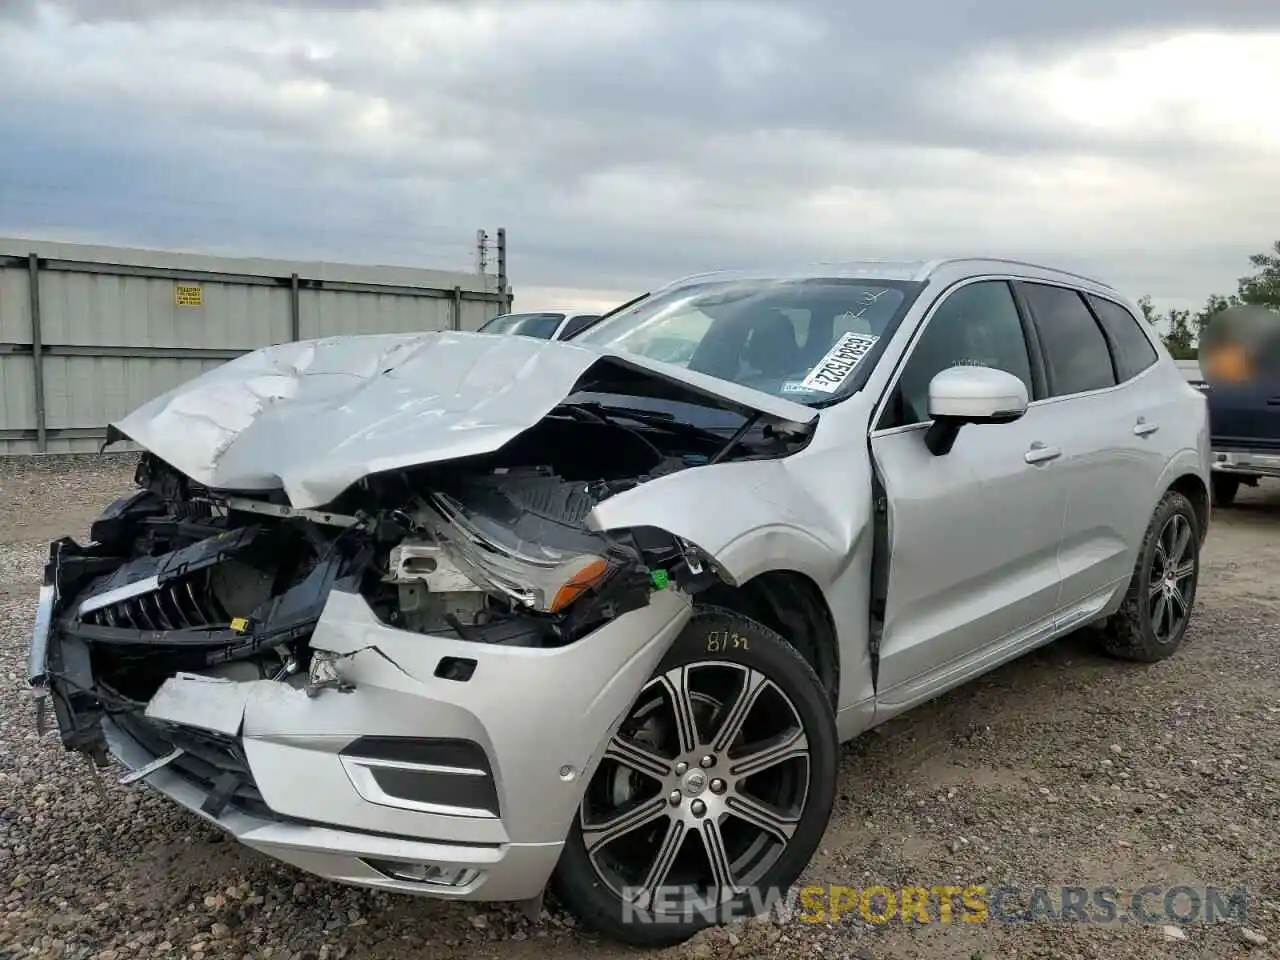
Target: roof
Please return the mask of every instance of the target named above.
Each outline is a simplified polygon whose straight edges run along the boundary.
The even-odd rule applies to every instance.
[[[986,257],[921,260],[868,259],[811,263],[798,266],[775,269],[733,270],[708,272],[682,278],[670,286],[697,281],[770,278],[775,279],[862,278],[906,282],[923,282],[933,278],[962,279],[965,275],[989,273],[1006,273],[1043,279],[1055,279],[1092,286],[1104,291],[1114,292],[1114,288],[1104,282],[1068,271],[1018,260]]]

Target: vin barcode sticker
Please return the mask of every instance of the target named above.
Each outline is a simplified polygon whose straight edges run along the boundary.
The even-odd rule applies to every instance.
[[[878,336],[856,333],[848,333],[843,335],[806,377],[801,385],[806,389],[830,393],[836,392],[844,383],[878,340]]]

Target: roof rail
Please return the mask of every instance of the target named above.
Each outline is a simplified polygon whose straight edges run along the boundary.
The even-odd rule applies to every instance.
[[[1027,261],[1006,258],[992,257],[956,257],[931,262],[927,267],[930,272],[940,266],[953,263],[978,262],[1000,263],[1036,269],[1066,277],[1084,281],[1109,290],[1115,291],[1114,287],[1106,282],[1090,276],[1045,265]]]

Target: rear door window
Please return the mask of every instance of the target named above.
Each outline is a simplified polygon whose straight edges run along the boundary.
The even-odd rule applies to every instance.
[[[1019,288],[1029,307],[1038,333],[1047,371],[1050,396],[1064,396],[1102,389],[1116,385],[1117,379],[1110,350],[1102,330],[1080,294],[1072,289],[1036,283],[1020,282]]]

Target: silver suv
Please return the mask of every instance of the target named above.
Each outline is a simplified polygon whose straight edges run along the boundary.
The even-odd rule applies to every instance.
[[[683,280],[613,312],[570,342],[449,332],[340,338],[278,345],[230,362],[143,406],[109,431],[143,446],[134,491],[106,509],[85,545],[66,538],[51,545],[31,651],[30,680],[69,748],[108,761],[259,851],[326,878],[395,891],[464,900],[538,900],[548,885],[589,925],[634,945],[673,944],[705,925],[756,911],[804,869],[831,816],[840,742],[1081,626],[1096,623],[1102,648],[1122,658],[1155,662],[1179,648],[1192,611],[1208,511],[1209,451],[1205,404],[1128,302],[1103,283],[1019,262],[958,260],[923,263],[867,262],[788,273],[716,274]]]

